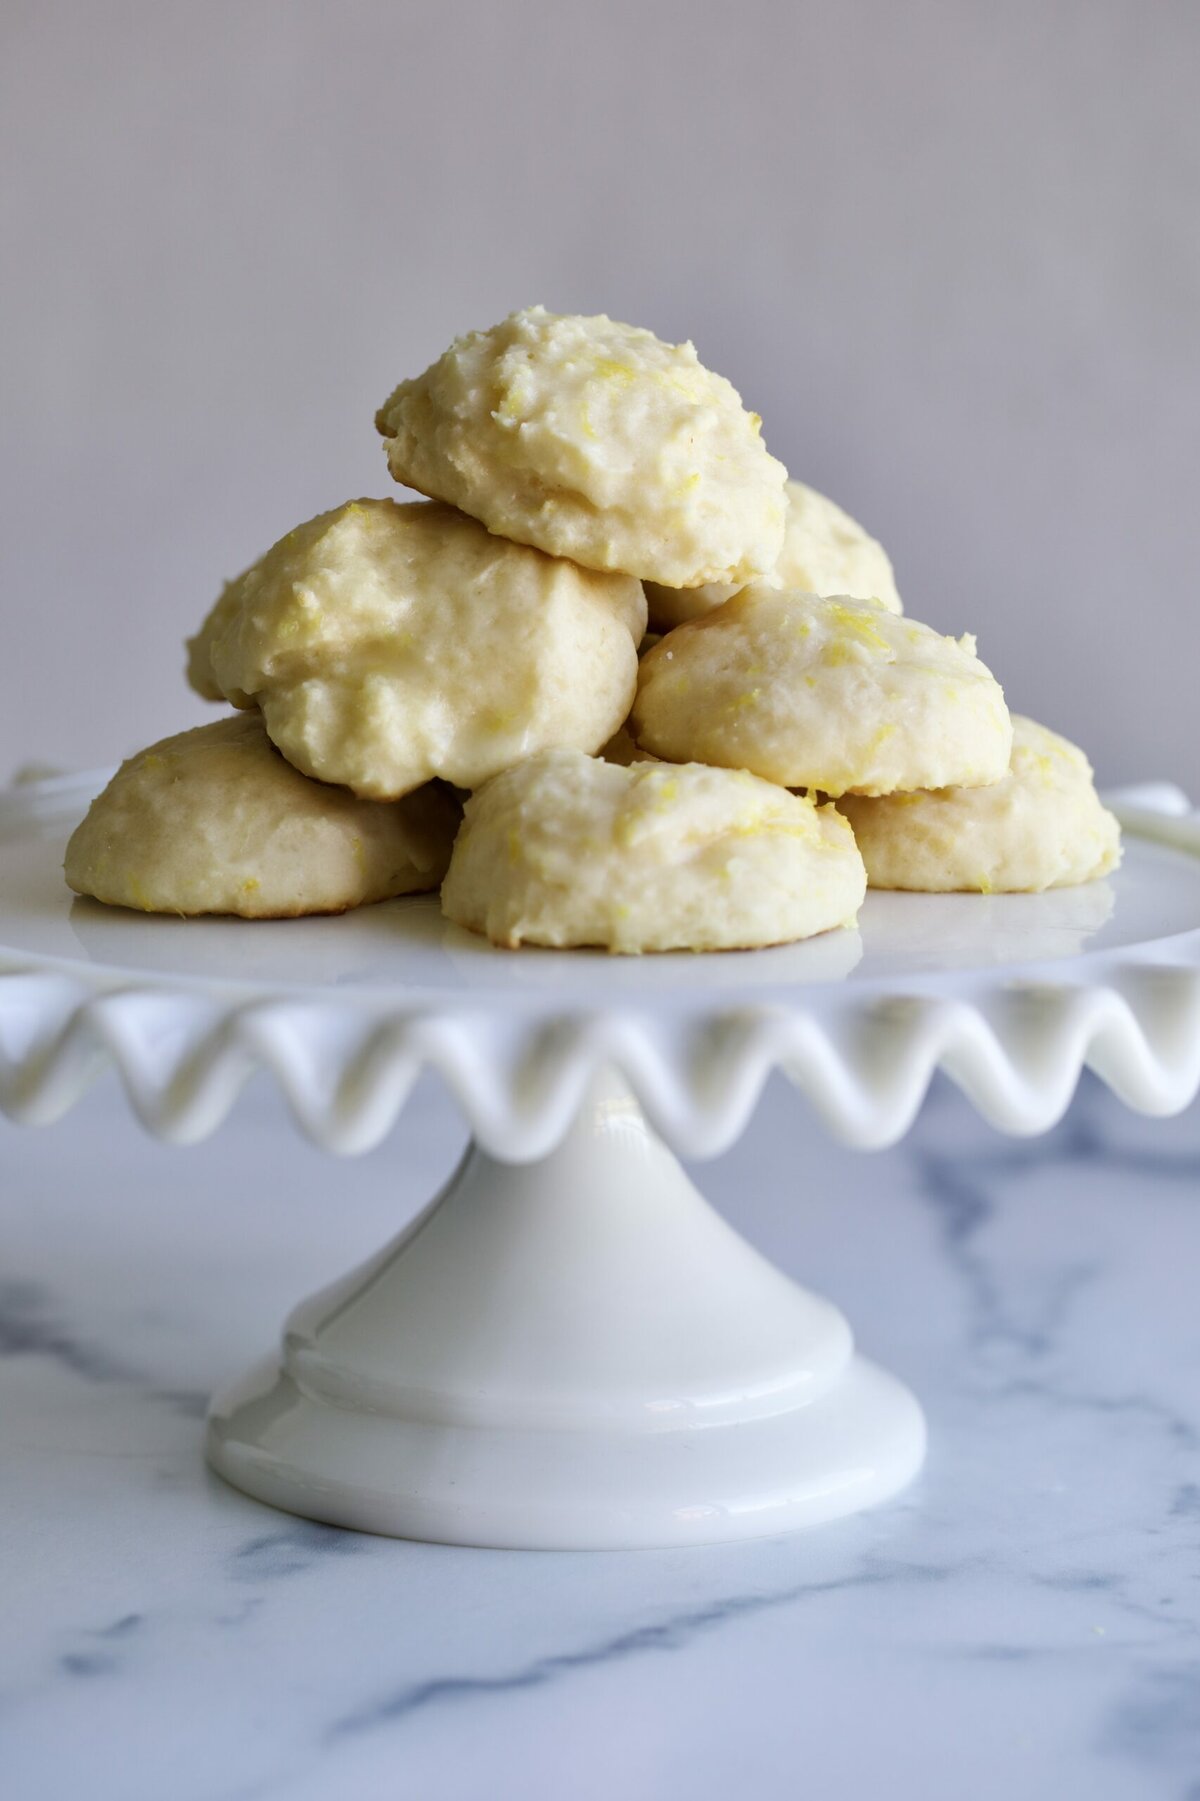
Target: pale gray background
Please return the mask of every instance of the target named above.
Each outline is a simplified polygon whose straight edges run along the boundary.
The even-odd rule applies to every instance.
[[[1196,698],[1200,561],[1200,6],[1151,0],[774,3],[353,3],[5,3],[0,14],[0,214],[5,270],[0,429],[1,777],[22,758],[100,762],[206,715],[181,685],[180,643],[226,577],[298,520],[354,494],[390,491],[371,413],[396,380],[425,366],[454,334],[537,299],[558,310],[599,310],[695,341],[703,358],[736,381],[784,462],[858,514],[891,548],[909,611],[946,629],[974,629],[1013,701],[1082,740],[1106,779],[1173,773],[1200,793]]]

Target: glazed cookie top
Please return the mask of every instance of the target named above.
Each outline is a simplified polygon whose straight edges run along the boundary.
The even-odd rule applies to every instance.
[[[783,546],[767,584],[825,595],[845,595],[863,599],[874,598],[892,612],[903,612],[890,560],[882,545],[836,503],[801,482],[789,479],[786,484],[787,512]],[[647,582],[646,591],[652,625],[664,631],[714,609],[738,590],[729,584],[708,584],[694,589],[671,589]]]
[[[363,499],[298,526],[222,593],[189,652],[193,685],[240,705],[260,705],[270,737],[299,770],[374,799],[397,798],[436,776],[472,788],[519,758],[552,744],[595,750],[624,722],[636,683],[637,649],[646,620],[643,589],[634,578],[597,573],[493,536],[462,512],[436,503]]]
[[[976,654],[972,637],[949,638],[872,602],[751,586],[709,614],[669,633],[642,661],[630,729],[639,745],[668,760],[695,760],[750,770],[774,782],[836,795],[999,781],[1008,767],[1012,731],[1001,688]]]
[[[539,306],[515,313],[491,329],[461,337],[423,375],[400,384],[376,416],[394,479],[461,508],[498,534],[597,570],[614,571],[679,587],[714,581],[741,584],[772,568],[783,539],[785,469],[764,449],[758,416],[747,412],[731,383],[702,366],[691,343],[669,346],[651,333],[598,316],[553,315]]]
[[[262,918],[337,912],[382,898],[436,888],[447,865],[460,810],[447,791],[429,787],[392,806],[358,800],[346,790],[311,781],[296,771],[271,745],[257,712],[234,715],[163,740],[125,761],[70,839],[65,862],[66,881],[76,892],[140,911],[189,915],[216,913]]]
[[[1087,756],[1072,743],[1023,716],[1013,715],[1013,750],[1007,775],[987,788],[948,787],[930,792],[899,793],[876,799],[847,796],[838,804],[853,825],[872,886],[891,889],[982,892],[1035,891],[1081,883],[1110,872],[1120,861],[1119,822],[1099,802]]]
[[[625,767],[569,752],[546,752],[503,773],[469,800],[441,899],[447,917],[504,945],[599,946],[621,952],[746,948],[798,939],[854,921],[865,891],[865,874],[849,828],[834,807],[816,805],[742,771],[646,763]]]

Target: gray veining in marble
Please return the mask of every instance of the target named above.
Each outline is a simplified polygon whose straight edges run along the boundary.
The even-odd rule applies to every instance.
[[[394,1143],[358,1164],[334,1163],[296,1143],[273,1096],[256,1086],[221,1137],[186,1153],[146,1142],[106,1087],[51,1133],[0,1129],[0,1789],[8,1801],[332,1801],[352,1796],[404,1801],[723,1801],[727,1797],[942,1801],[1200,1801],[1200,1111],[1173,1122],[1139,1121],[1090,1084],[1058,1131],[1033,1143],[997,1138],[944,1086],[906,1146],[871,1158],[825,1143],[792,1095],[775,1088],[740,1149],[700,1171],[700,1182],[767,1253],[846,1307],[863,1344],[922,1395],[933,1438],[927,1471],[899,1504],[804,1536],[704,1551],[526,1556],[373,1540],[279,1515],[227,1489],[202,1466],[198,1428],[207,1392],[245,1363],[293,1300],[373,1248],[419,1204],[454,1160],[461,1134],[447,1101],[432,1087],[414,1102]]]

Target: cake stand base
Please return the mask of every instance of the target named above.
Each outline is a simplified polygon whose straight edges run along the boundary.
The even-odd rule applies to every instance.
[[[281,1358],[268,1358],[212,1404],[206,1441],[210,1463],[232,1484],[263,1501],[304,1516],[373,1532],[456,1544],[531,1549],[636,1548],[745,1539],[814,1525],[881,1502],[908,1482],[922,1462],[926,1432],[918,1404],[898,1382],[857,1355],[842,1314],[771,1266],[710,1209],[616,1077],[600,1077],[566,1140],[540,1163],[502,1164],[472,1146],[440,1196],[377,1258],[297,1308],[286,1325]]]

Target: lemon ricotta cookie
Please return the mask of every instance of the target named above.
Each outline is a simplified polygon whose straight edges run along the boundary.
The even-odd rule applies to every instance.
[[[692,760],[744,769],[785,786],[815,789],[834,797],[847,792],[874,794],[955,783],[970,786],[998,781],[1008,769],[1012,728],[1000,686],[976,655],[973,638],[950,639],[875,602],[750,586],[710,614],[675,629],[642,659],[630,728],[637,744],[670,761]]]
[[[715,580],[740,585],[773,567],[783,539],[785,469],[764,448],[759,417],[746,411],[731,383],[702,366],[691,343],[668,345],[649,332],[598,316],[553,315],[538,306],[511,315],[491,329],[460,337],[424,374],[400,384],[376,416],[395,480],[462,508],[495,533],[597,570],[617,571],[680,588]]]
[[[622,953],[749,948],[791,941],[854,922],[865,892],[865,873],[849,826],[833,806],[820,806],[743,772],[692,765],[670,768],[651,763],[624,767],[562,751],[542,753],[495,778],[469,800],[441,897],[446,917],[508,948],[527,943],[564,948],[595,946]]]
[[[1029,719],[1014,714],[1012,754],[1008,774],[987,788],[946,787],[932,792],[901,793],[875,799],[846,796],[838,805],[852,823],[872,886],[886,889],[993,892],[1036,891],[1082,883],[1111,872],[1121,860],[1118,820],[1099,803],[1087,757],[1073,744]]]
[[[797,480],[786,482],[787,507],[784,543],[769,579],[770,585],[826,595],[844,595],[878,601],[891,612],[903,612],[890,559],[882,546],[833,501]],[[647,582],[646,589],[651,625],[662,632],[714,609],[738,590],[731,584],[708,584],[692,589],[671,589]]]
[[[470,789],[522,757],[552,745],[595,751],[621,726],[630,707],[646,615],[641,584],[629,576],[604,575],[490,535],[480,524],[445,504],[363,499],[298,526],[224,591],[188,652],[191,681],[201,694],[220,694],[237,706],[259,705],[271,740],[301,772],[374,799],[396,799],[436,776]]]
[[[65,864],[66,881],[76,892],[115,905],[147,912],[183,915],[230,914],[262,919],[335,912],[394,896],[436,889],[448,863],[461,809],[436,785],[388,805],[359,800],[346,790],[313,782],[294,769],[271,745],[257,713],[240,713],[166,739],[125,761],[68,842]]]

